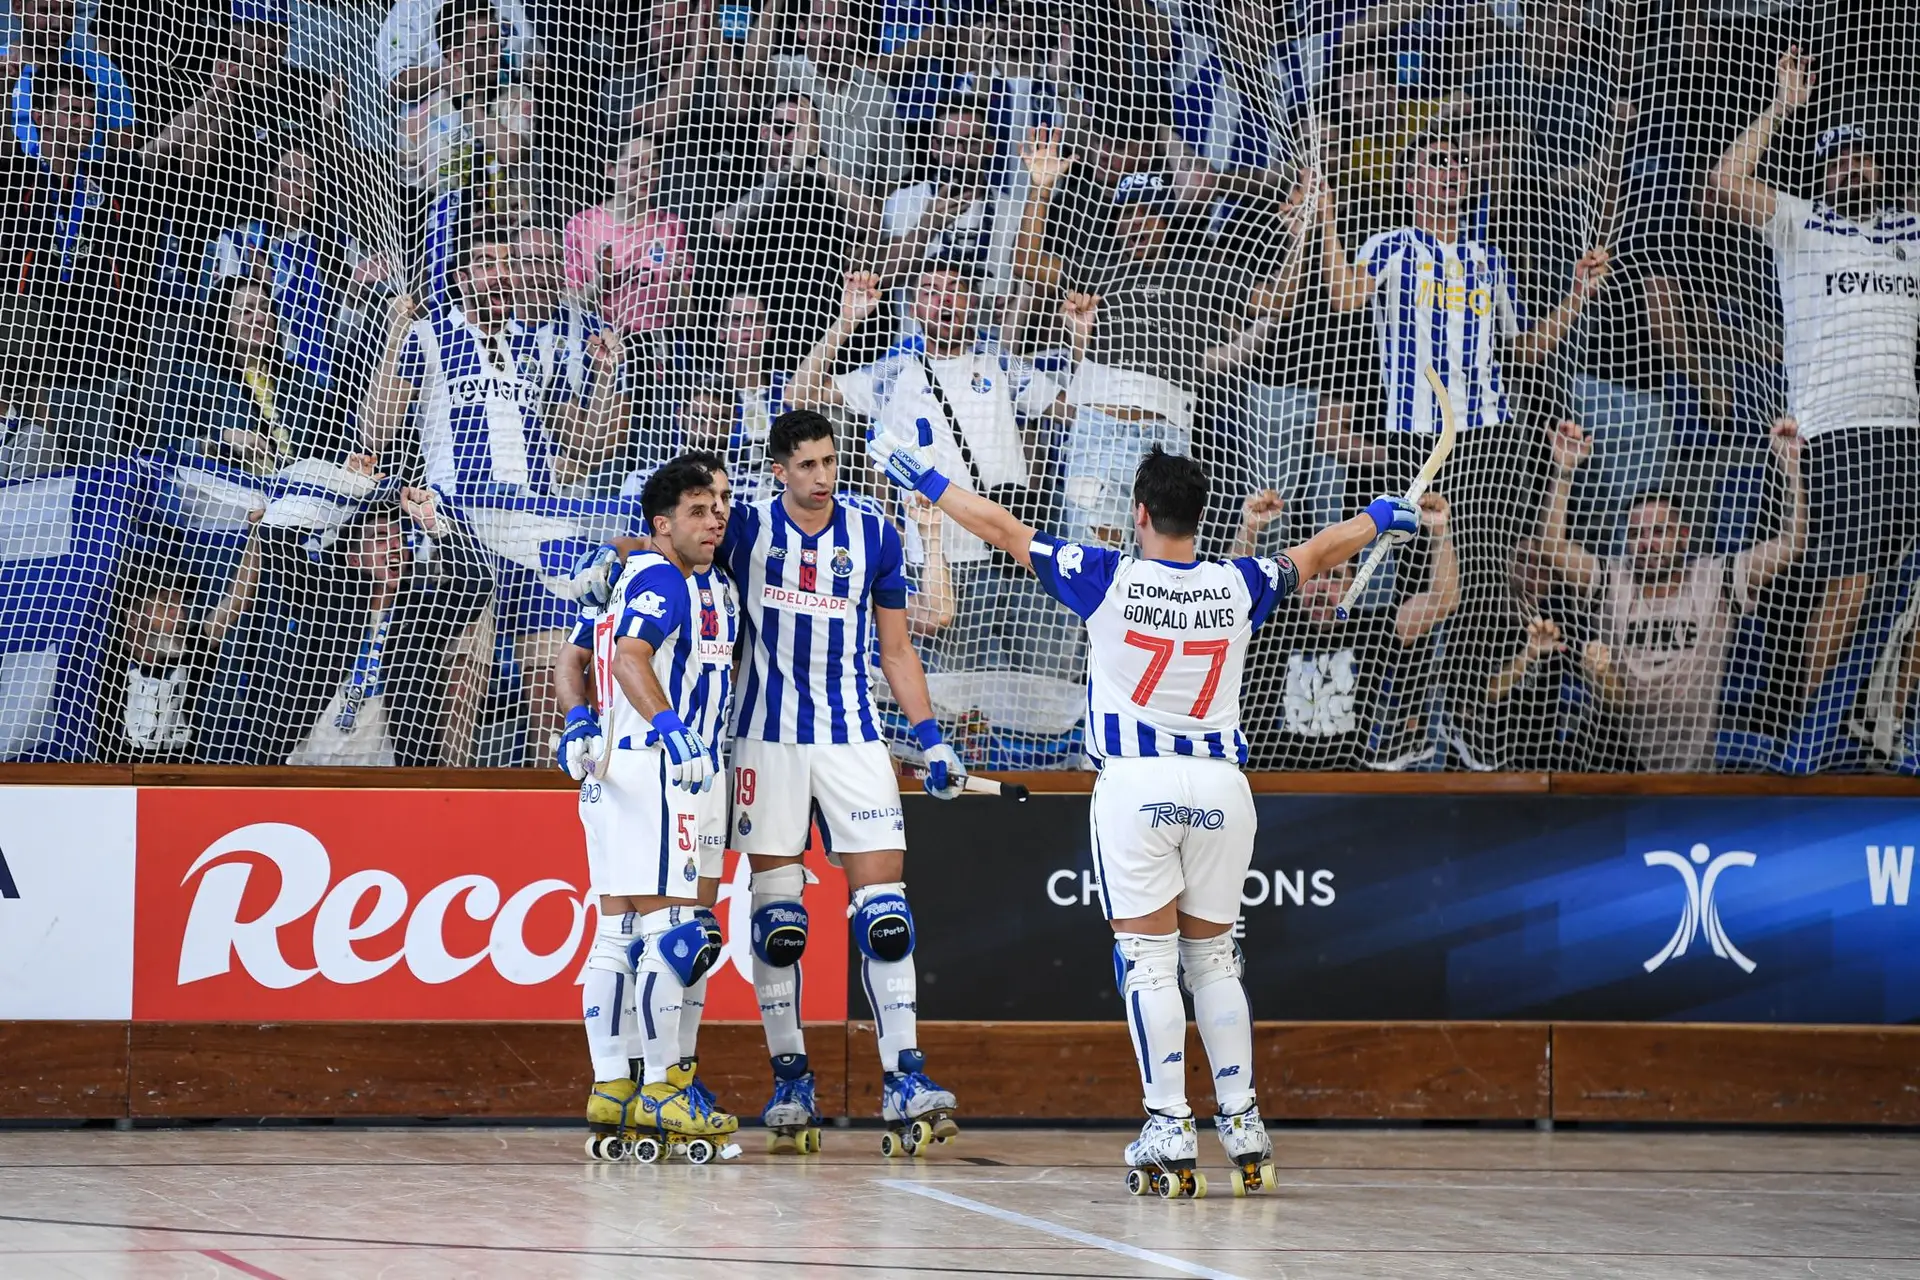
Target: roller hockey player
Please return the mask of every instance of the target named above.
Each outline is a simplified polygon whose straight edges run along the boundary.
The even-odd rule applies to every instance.
[[[837,463],[832,425],[816,412],[783,413],[770,427],[768,450],[773,475],[785,491],[735,512],[719,557],[742,593],[751,645],[742,674],[734,740],[734,847],[751,859],[753,974],[773,1066],[775,1089],[763,1115],[773,1153],[817,1150],[819,1120],[800,1022],[800,961],[809,928],[801,856],[815,815],[829,855],[848,875],[854,938],[876,1024],[883,1069],[883,1153],[908,1155],[958,1134],[955,1097],[928,1078],[918,1044],[913,920],[903,884],[905,835],[896,777],[882,734],[870,684],[871,627],[878,636],[879,665],[927,760],[926,790],[944,800],[960,793],[965,773],[934,719],[925,676],[908,636],[902,543],[893,525],[876,512],[836,495]]]
[[[677,1151],[696,1162],[739,1154],[730,1139],[739,1121],[718,1108],[694,1076],[691,1045],[708,972],[720,957],[718,920],[699,900],[702,881],[717,885],[725,844],[726,808],[715,743],[724,733],[739,612],[729,584],[711,563],[725,520],[709,471],[676,461],[650,479],[642,499],[654,549],[628,557],[594,630],[593,668],[605,711],[605,725],[594,726],[575,699],[559,749],[562,766],[584,776],[582,808],[603,924],[589,957],[586,1005],[597,1080],[589,1105],[590,1153],[604,1159],[630,1154],[647,1163]],[[618,1078],[627,1052],[617,1033],[621,1017],[637,1016],[644,1083]],[[610,746],[600,770],[592,770],[594,728]]]
[[[1184,977],[1216,1084],[1216,1129],[1234,1169],[1235,1195],[1272,1185],[1272,1150],[1255,1104],[1250,1016],[1231,928],[1239,915],[1241,884],[1250,864],[1256,816],[1242,768],[1248,753],[1238,720],[1240,687],[1249,637],[1302,581],[1350,558],[1379,536],[1405,542],[1420,528],[1418,510],[1403,498],[1381,497],[1360,516],[1328,528],[1279,557],[1198,562],[1194,539],[1209,493],[1201,463],[1154,448],[1137,469],[1133,495],[1133,523],[1141,558],[1036,532],[997,504],[951,484],[912,447],[878,436],[870,454],[896,484],[925,496],[959,524],[1034,571],[1043,588],[1085,620],[1090,643],[1088,749],[1101,767],[1092,800],[1093,853],[1106,914],[1115,934],[1116,973],[1143,1083],[1147,1122],[1125,1154],[1130,1192],[1171,1198],[1204,1196],[1195,1124],[1185,1093],[1185,1010],[1180,989]]]

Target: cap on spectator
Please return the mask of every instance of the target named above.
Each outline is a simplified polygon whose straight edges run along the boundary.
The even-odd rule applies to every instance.
[[[1113,203],[1122,206],[1139,205],[1158,206],[1167,202],[1173,194],[1172,184],[1166,174],[1148,171],[1132,173],[1122,176],[1114,188]]]
[[[1818,135],[1814,150],[1816,159],[1823,162],[1831,158],[1845,148],[1858,147],[1871,153],[1874,149],[1867,130],[1862,126],[1854,124],[1842,124],[1827,129]]]

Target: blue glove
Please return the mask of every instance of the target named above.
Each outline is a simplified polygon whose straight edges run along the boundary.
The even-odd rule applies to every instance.
[[[653,717],[651,722],[671,763],[670,779],[684,790],[697,795],[710,788],[718,771],[715,756],[695,731],[689,728],[672,709],[667,709]]]
[[[605,740],[599,718],[589,706],[581,705],[570,709],[556,749],[556,757],[559,767],[576,781],[584,780],[605,753]]]
[[[893,441],[875,429],[869,436],[869,454],[874,463],[879,466],[897,487],[923,495],[929,502],[937,502],[949,486],[949,480],[929,463],[913,448]],[[922,448],[931,444],[931,426],[923,418],[918,425]]]
[[[1366,513],[1373,521],[1379,534],[1394,544],[1405,543],[1416,535],[1420,527],[1420,512],[1417,506],[1403,497],[1388,495],[1375,498],[1366,509]]]
[[[923,753],[925,772],[923,779],[924,788],[930,795],[948,801],[963,793],[966,771],[951,746],[944,742],[937,722],[930,718],[913,726],[912,732]]]
[[[582,607],[603,612],[610,600],[614,581],[618,574],[620,565],[619,553],[612,544],[606,542],[579,556],[568,575]]]

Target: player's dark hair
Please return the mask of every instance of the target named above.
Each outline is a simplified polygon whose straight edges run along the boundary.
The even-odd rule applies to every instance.
[[[1678,495],[1669,490],[1656,488],[1644,491],[1634,496],[1628,505],[1629,511],[1655,501],[1664,504],[1677,522],[1684,526],[1691,526],[1688,508]]]
[[[713,488],[713,478],[708,469],[682,458],[677,458],[661,467],[647,482],[642,493],[642,507],[648,533],[653,535],[655,519],[673,515],[685,494]]]
[[[55,96],[62,93],[86,100],[90,109],[98,113],[98,92],[83,70],[76,66],[63,62],[52,62],[37,65],[28,83],[29,111],[43,113],[51,109]]]
[[[1158,444],[1141,461],[1136,471],[1133,493],[1133,503],[1145,506],[1154,532],[1166,537],[1190,537],[1196,534],[1209,496],[1209,479],[1204,465],[1192,457],[1166,453]]]
[[[686,463],[705,469],[709,472],[726,472],[728,468],[724,460],[715,451],[695,450],[682,454],[673,460],[673,464]]]
[[[802,444],[821,439],[833,439],[835,433],[832,423],[822,414],[809,410],[790,410],[775,418],[770,427],[767,446],[768,457],[773,461],[784,464]]]
[[[462,227],[450,264],[450,273],[455,280],[470,269],[476,253],[486,247],[503,246],[511,251],[516,245],[518,237],[523,227],[503,218],[482,217]]]
[[[464,44],[467,26],[476,21],[487,21],[500,24],[499,14],[492,0],[445,0],[436,13],[434,21],[435,42],[445,54]]]

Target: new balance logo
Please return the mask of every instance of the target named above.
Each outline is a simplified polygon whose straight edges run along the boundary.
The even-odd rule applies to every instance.
[[[1163,1065],[1181,1062],[1183,1059],[1183,1051],[1174,1051],[1166,1056],[1163,1060]]]
[[[19,899],[20,895],[5,858],[4,850],[0,850],[0,899]],[[1904,903],[1904,887],[1901,894]]]
[[[1666,945],[1642,965],[1651,974],[1672,958],[1684,955],[1695,935],[1704,933],[1715,955],[1732,961],[1749,974],[1758,966],[1735,947],[1720,919],[1714,895],[1719,878],[1729,867],[1753,867],[1757,859],[1752,852],[1730,851],[1714,857],[1706,844],[1696,843],[1686,857],[1672,851],[1653,851],[1643,855],[1646,866],[1669,866],[1680,875],[1687,892],[1679,924]],[[1695,871],[1695,865],[1706,866],[1704,875]]]
[[[1222,1068],[1214,1074],[1216,1080],[1237,1076],[1240,1072],[1240,1068],[1237,1064]]]
[[[1908,906],[1914,859],[1914,846],[1870,846],[1865,847],[1871,899],[1874,906],[1886,906],[1891,898],[1892,906]],[[0,886],[4,885],[4,863],[0,861]]]

